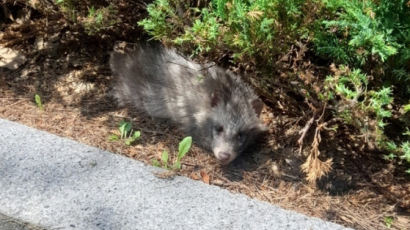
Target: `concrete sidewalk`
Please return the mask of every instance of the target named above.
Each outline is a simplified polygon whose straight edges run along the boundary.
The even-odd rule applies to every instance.
[[[15,123],[0,119],[0,213],[44,227],[54,229],[217,229],[346,229],[341,226],[315,218],[309,217],[237,194],[233,194],[225,190],[183,177],[176,177],[172,180],[156,178],[152,172],[160,170],[131,159]]]

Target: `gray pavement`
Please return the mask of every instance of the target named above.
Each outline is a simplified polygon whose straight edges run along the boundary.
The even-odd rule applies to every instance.
[[[223,189],[179,176],[172,179],[159,179],[152,173],[160,170],[131,159],[15,123],[0,119],[0,212],[8,216],[50,229],[214,229],[346,229],[342,226],[282,209],[267,203],[251,199],[244,195],[231,193]]]

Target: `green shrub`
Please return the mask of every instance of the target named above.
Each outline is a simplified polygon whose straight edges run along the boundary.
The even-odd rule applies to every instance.
[[[191,7],[183,1],[173,0],[156,0],[146,8],[150,16],[139,23],[145,30],[155,38],[166,43],[193,48],[194,53],[205,53],[217,50],[228,50],[233,52],[233,57],[240,60],[245,60],[249,58],[256,58],[260,61],[273,61],[274,57],[288,49],[291,44],[301,37],[307,37],[307,30],[304,23],[311,14],[302,10],[310,7],[304,7],[313,2],[308,0],[269,0],[243,1],[212,0],[208,6],[203,8]],[[183,8],[184,14],[179,13]]]
[[[342,118],[345,123],[355,126],[358,129],[365,135],[368,141],[373,141],[380,142],[384,139],[383,134],[383,130],[386,125],[386,118],[391,118],[391,103],[393,102],[392,93],[390,88],[382,88],[377,91],[375,90],[368,90],[369,77],[358,69],[351,70],[345,66],[340,66],[335,74],[327,77],[325,81],[325,85],[323,93],[325,99],[329,100],[333,100],[333,107],[337,117]]]
[[[394,84],[399,84],[403,86],[397,89],[408,95],[410,94],[410,6],[407,0],[395,0],[397,1],[385,0],[376,1],[368,0],[352,0],[348,1],[340,0],[323,0],[325,8],[325,14],[316,22],[318,26],[316,30],[313,42],[317,53],[322,56],[330,59],[336,63],[349,65],[358,68],[360,67],[378,77],[383,77],[385,81],[389,81]]]
[[[89,1],[83,0],[55,0],[55,2],[67,19],[74,23],[79,23],[89,35],[93,35],[102,30],[110,28],[119,21],[118,17],[118,13],[115,7],[108,1],[99,1],[93,0]]]
[[[391,88],[387,87],[383,87],[378,90],[368,90],[369,77],[358,69],[351,70],[345,66],[340,66],[335,72],[335,74],[327,77],[325,82],[325,86],[321,96],[322,100],[326,101],[327,103],[331,104],[336,117],[341,118],[343,122],[354,127],[362,133],[366,142],[375,145],[381,149],[384,149],[387,153],[384,158],[392,160],[399,157],[400,161],[404,161],[410,163],[410,142],[402,140],[397,143],[386,136],[384,130],[387,124],[387,120],[392,117],[392,106],[393,100]],[[408,128],[401,136],[405,136],[409,134]],[[410,168],[408,171],[410,173]]]
[[[100,30],[107,29],[113,26],[117,21],[116,17],[117,13],[113,6],[109,4],[109,6],[96,9],[93,5],[88,9],[88,13],[87,18],[86,16],[82,22],[82,23],[85,29],[88,34],[94,34],[100,31]]]
[[[54,0],[58,7],[59,6],[62,13],[70,20],[74,22],[77,22],[77,17],[78,13],[77,9],[78,5],[78,1],[76,0]]]

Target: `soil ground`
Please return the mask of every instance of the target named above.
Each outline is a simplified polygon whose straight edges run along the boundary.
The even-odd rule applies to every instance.
[[[15,69],[0,68],[0,117],[17,122],[133,158],[151,164],[154,159],[159,160],[164,149],[169,151],[173,160],[179,143],[183,136],[173,124],[155,121],[141,113],[118,107],[109,95],[112,77],[107,63],[109,52],[117,40],[136,40],[131,38],[143,38],[141,31],[126,23],[116,33],[94,36],[88,35],[80,29],[70,26],[62,16],[52,15],[46,16],[34,11],[31,17],[25,21],[1,19],[6,22],[0,28],[0,48],[9,47],[25,56],[25,60]],[[179,173],[188,177],[225,188],[233,192],[241,193],[282,207],[358,229],[386,229],[386,218],[393,218],[391,229],[410,229],[410,185],[409,178],[398,172],[392,165],[371,153],[358,150],[354,143],[347,143],[343,137],[334,137],[329,141],[323,136],[325,145],[321,148],[326,156],[333,158],[333,168],[331,173],[314,185],[307,182],[299,169],[305,158],[304,154],[299,154],[297,142],[304,124],[300,124],[300,117],[271,107],[265,107],[261,118],[270,129],[266,142],[257,153],[244,155],[228,166],[222,166],[208,153],[195,146],[182,161],[182,169]],[[135,130],[141,130],[141,138],[132,146],[127,146],[121,141],[109,141],[109,136],[118,132],[118,125],[122,120],[131,121]],[[34,94],[39,94],[45,107],[42,111],[34,102]],[[135,18],[142,17],[139,10],[132,12]],[[138,7],[123,6],[130,11]],[[290,95],[278,95],[286,99]],[[285,100],[277,103],[286,104]]]

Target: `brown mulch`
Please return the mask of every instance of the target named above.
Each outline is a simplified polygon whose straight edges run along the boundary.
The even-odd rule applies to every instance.
[[[127,38],[131,35],[123,32],[102,39],[98,36],[90,36],[74,29],[62,18],[54,16],[50,18],[37,16],[26,23],[8,21],[7,26],[0,27],[0,45],[11,47],[24,53],[28,60],[16,70],[0,69],[0,117],[17,122],[123,155],[151,164],[154,159],[159,159],[164,149],[171,153],[171,159],[175,159],[178,143],[183,137],[175,126],[153,120],[143,114],[117,107],[109,95],[110,90],[111,74],[107,64],[109,51],[117,39]],[[315,185],[309,184],[299,169],[306,156],[298,154],[297,138],[304,124],[300,122],[300,118],[285,111],[266,107],[263,112],[262,119],[271,129],[266,142],[257,153],[243,156],[228,166],[220,166],[212,155],[195,146],[182,161],[182,169],[179,174],[258,199],[289,209],[358,229],[386,229],[385,217],[393,217],[392,229],[410,229],[410,181],[392,165],[368,153],[359,151],[353,144],[347,146],[343,137],[321,137],[332,141],[325,141],[321,151],[328,157],[332,157],[334,162],[332,172]],[[117,131],[118,125],[121,120],[131,121],[135,129],[142,132],[141,138],[132,146],[126,146],[122,141],[109,141],[109,136]],[[45,110],[40,110],[34,102],[34,94],[41,95]],[[291,100],[292,95],[278,95],[284,101]],[[286,108],[286,103],[277,103]],[[123,9],[133,9],[125,5]]]

